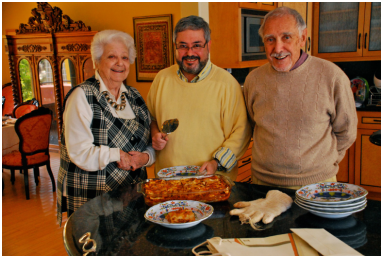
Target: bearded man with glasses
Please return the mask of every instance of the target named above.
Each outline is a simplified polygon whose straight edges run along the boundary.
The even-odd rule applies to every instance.
[[[211,45],[210,36],[210,29],[208,25],[201,17],[190,16],[181,19],[177,24],[174,31],[173,38],[175,49],[176,64],[159,72],[153,82],[147,98],[148,107],[152,117],[151,130],[153,147],[156,151],[157,157],[155,167],[156,172],[164,168],[179,166],[195,165],[201,166],[200,172],[206,170],[208,174],[221,173],[226,175],[235,181],[237,174],[237,161],[245,152],[249,144],[251,131],[247,119],[246,109],[242,92],[238,82],[227,71],[212,64],[208,57]],[[175,118],[179,119],[179,128],[170,135],[163,134],[160,130],[164,121]]]

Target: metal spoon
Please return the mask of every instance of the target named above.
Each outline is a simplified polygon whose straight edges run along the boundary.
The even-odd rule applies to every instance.
[[[175,131],[178,127],[179,123],[178,119],[169,119],[171,120],[167,120],[163,123],[161,131],[162,132],[166,134],[169,134]]]

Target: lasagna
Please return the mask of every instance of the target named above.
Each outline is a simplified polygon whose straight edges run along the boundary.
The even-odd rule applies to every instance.
[[[184,223],[191,222],[195,221],[195,214],[189,209],[180,209],[178,210],[169,212],[165,217],[166,220],[170,223]]]
[[[215,175],[210,177],[177,179],[170,180],[158,179],[151,179],[143,185],[143,190],[145,197],[145,203],[150,206],[170,200],[192,200],[204,202],[214,202],[227,200],[230,196],[231,190],[231,185],[220,175]]]

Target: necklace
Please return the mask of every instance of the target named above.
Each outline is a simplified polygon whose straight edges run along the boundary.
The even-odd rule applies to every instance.
[[[101,94],[103,94],[107,100],[108,103],[114,108],[118,111],[120,110],[121,111],[125,109],[126,105],[126,98],[125,93],[122,93],[121,98],[121,104],[118,104],[111,99],[107,91],[105,91]]]

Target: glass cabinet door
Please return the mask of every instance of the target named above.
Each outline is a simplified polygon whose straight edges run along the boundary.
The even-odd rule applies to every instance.
[[[318,47],[318,53],[325,53],[348,52],[357,52],[358,48],[360,48],[360,41],[359,37],[361,37],[358,27],[359,19],[359,2],[350,2],[346,3],[342,2],[321,2],[319,5],[319,24]]]
[[[40,89],[42,106],[50,109],[53,113],[53,118],[50,133],[50,138],[49,143],[51,144],[58,145],[58,131],[57,122],[56,105],[55,98],[54,83],[52,67],[50,62],[46,59],[41,59],[38,64],[39,82],[39,87]]]
[[[76,86],[77,83],[75,66],[74,65],[72,61],[68,58],[64,60],[63,59],[62,66],[62,72],[61,72],[63,88],[63,98],[64,98],[72,87]]]
[[[35,98],[34,88],[33,83],[32,76],[31,67],[29,63],[26,59],[22,59],[19,63],[19,74],[21,87],[22,101],[23,102],[25,102],[34,98]]]
[[[371,3],[366,3],[366,24],[364,33],[364,50],[367,48],[368,52],[373,51],[381,51],[381,2],[373,2]],[[377,54],[380,56],[380,53]],[[368,43],[367,41],[368,38]]]

